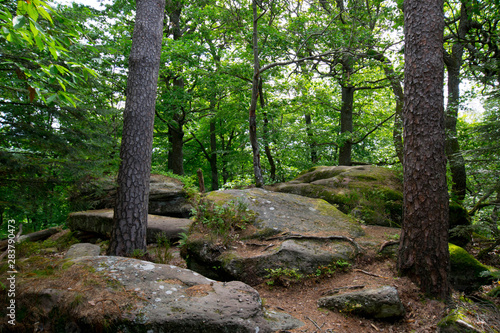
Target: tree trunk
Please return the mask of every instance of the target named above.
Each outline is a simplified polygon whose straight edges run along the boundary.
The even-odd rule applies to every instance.
[[[341,130],[341,134],[346,133],[352,133],[353,129],[353,104],[355,88],[347,84],[342,86],[342,102],[340,124]],[[341,165],[350,166],[352,162],[352,143],[349,138],[339,145],[339,160],[338,164]]]
[[[256,109],[259,89],[260,71],[258,44],[258,22],[257,5],[256,0],[252,0],[253,16],[253,34],[252,41],[254,60],[254,73],[252,81],[252,91],[251,102],[249,110],[249,133],[253,156],[253,165],[256,187],[263,187],[264,182],[263,179],[260,161],[260,155],[257,137]]]
[[[263,132],[264,150],[267,158],[270,165],[270,177],[273,182],[276,182],[276,165],[273,158],[270,147],[269,142],[270,138],[269,137],[269,122],[266,111],[264,111],[263,114],[264,117]],[[261,109],[265,110],[265,102],[263,92],[263,84],[261,79],[259,83],[259,97]]]
[[[184,132],[182,126],[182,122],[177,122],[177,125],[181,127],[180,129],[176,127],[169,125],[168,136],[171,147],[168,156],[168,169],[171,170],[175,174],[180,175],[184,175],[183,162],[183,144]]]
[[[165,5],[165,0],[136,0],[136,16],[129,62],[129,69],[121,149],[120,152],[121,162],[118,175],[118,184],[114,214],[114,222],[109,247],[108,254],[122,256],[129,255],[136,249],[146,251],[146,236],[148,209],[149,188],[156,96],[163,32],[163,21]]]
[[[403,116],[404,122],[404,217],[399,248],[398,267],[400,274],[408,276],[419,286],[423,292],[432,296],[444,299],[449,293],[448,204],[449,206],[446,178],[446,166],[443,97],[444,66],[443,61],[443,33],[444,25],[443,0],[405,0],[404,5],[405,33],[405,96]]]
[[[219,179],[217,164],[217,149],[216,134],[215,119],[211,119],[210,124],[210,161],[209,159],[211,170],[211,187],[212,191],[218,190],[219,188],[218,177]]]
[[[458,29],[458,39],[452,47],[452,51],[451,55],[445,54],[444,60],[448,71],[448,102],[445,116],[446,140],[446,153],[452,177],[452,193],[455,199],[461,201],[465,198],[466,190],[466,171],[465,162],[461,152],[456,128],[460,101],[460,72],[463,61],[464,42],[467,34],[471,26],[471,20],[468,14],[466,5],[462,3],[460,21]]]
[[[305,114],[306,133],[309,140],[310,154],[311,162],[314,164],[318,163],[319,158],[318,158],[316,142],[314,138],[314,135],[311,128],[312,123],[311,114]]]

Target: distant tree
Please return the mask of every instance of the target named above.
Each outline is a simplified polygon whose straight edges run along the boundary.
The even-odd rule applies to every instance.
[[[156,95],[160,61],[163,32],[163,22],[165,6],[165,0],[137,0],[135,25],[132,40],[132,46],[129,61],[129,72],[126,93],[127,97],[124,113],[124,123],[120,155],[121,161],[118,177],[118,185],[114,215],[114,222],[108,254],[113,255],[127,255],[137,249],[146,251],[146,237],[149,189]]]
[[[444,65],[443,60],[443,38],[444,24],[443,1],[425,0],[405,0],[404,5],[405,35],[405,97],[403,114],[404,126],[404,214],[399,250],[398,267],[400,273],[410,277],[426,294],[445,299],[449,293],[448,207],[449,203],[446,178],[446,165],[443,96]]]

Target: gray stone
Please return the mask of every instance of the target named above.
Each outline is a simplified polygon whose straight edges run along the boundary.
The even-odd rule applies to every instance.
[[[107,323],[114,331],[131,332],[150,332],[215,333],[224,332],[265,333],[285,329],[298,328],[302,323],[286,314],[280,313],[265,313],[258,292],[246,284],[236,281],[225,283],[214,281],[192,271],[169,265],[156,264],[131,258],[98,256],[96,257],[85,257],[73,260],[74,265],[93,268],[97,274],[103,274],[107,281],[114,281],[116,290],[127,290],[137,302],[122,312],[120,318],[109,318]],[[61,290],[40,290],[43,295],[45,313],[64,316],[64,312],[56,311],[61,309],[71,308],[70,304],[60,304],[65,301],[73,299],[64,296],[74,291],[65,289]],[[74,326],[81,331],[85,331],[89,323],[85,317],[85,312],[73,311],[65,324]],[[51,318],[53,323],[58,318]]]
[[[70,247],[67,252],[65,256],[65,259],[74,259],[86,256],[98,256],[100,253],[100,247],[101,246],[88,243],[78,243],[80,244],[75,244]]]
[[[113,209],[103,209],[101,210],[95,210],[71,213],[68,218],[68,226],[73,231],[82,231],[95,233],[101,235],[106,238],[110,237],[113,225]],[[163,234],[170,240],[175,240],[179,238],[179,234],[189,228],[192,222],[190,219],[170,217],[154,215],[148,215],[147,239],[147,243],[155,243],[159,234]]]
[[[379,288],[352,292],[347,292],[343,294],[339,295],[325,297],[318,299],[318,306],[347,313],[350,313],[370,318],[383,319],[398,318],[403,316],[405,312],[404,307],[400,300],[396,288],[389,286],[384,286]]]
[[[268,273],[266,269],[284,267],[297,270],[303,274],[313,274],[319,266],[329,265],[339,260],[352,261],[359,252],[349,241],[332,239],[326,240],[305,239],[273,240],[273,246],[263,247],[261,251],[249,256],[244,256],[234,249],[222,246],[214,239],[195,232],[186,243],[186,252],[188,267],[209,277],[220,280],[239,280],[252,285],[260,283]],[[252,229],[245,230],[245,238],[240,240],[238,244],[246,248],[252,248],[255,239],[285,232],[291,232],[305,236],[317,237],[334,236],[358,237],[364,234],[359,222],[341,212],[324,200],[304,197],[292,194],[272,192],[267,190],[254,188],[245,190],[231,190],[210,192],[206,198],[220,205],[236,200],[242,201],[248,205],[248,209],[257,215]]]

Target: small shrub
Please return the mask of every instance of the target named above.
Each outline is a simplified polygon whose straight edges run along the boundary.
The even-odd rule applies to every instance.
[[[292,283],[297,283],[304,279],[304,275],[300,273],[298,269],[280,268],[274,269],[264,269],[269,274],[264,277],[267,279],[271,279],[266,282],[269,286],[277,285],[281,285],[287,287]]]
[[[162,233],[157,236],[157,247],[155,248],[156,262],[162,264],[166,264],[170,262],[173,258],[173,256],[171,252],[170,251],[171,245],[169,240],[167,236],[163,233]]]

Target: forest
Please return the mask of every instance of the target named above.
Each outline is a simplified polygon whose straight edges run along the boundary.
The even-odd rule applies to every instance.
[[[152,172],[178,177],[188,184],[197,184],[196,171],[202,169],[209,190],[269,184],[291,180],[301,172],[317,165],[378,165],[402,171],[403,147],[403,102],[404,36],[402,0],[259,1],[241,0],[202,1],[168,0],[166,5],[155,113],[152,159]],[[92,203],[73,200],[92,182],[115,177],[118,171],[127,78],[135,12],[135,2],[120,0],[105,2],[95,7],[75,3],[67,5],[53,1],[21,1],[0,3],[0,205],[1,239],[6,237],[8,219],[23,224],[25,232],[63,225],[70,212],[92,208]],[[495,247],[500,244],[498,212],[500,200],[499,156],[500,118],[500,3],[496,0],[444,1],[445,24],[443,50],[447,178],[451,198],[465,206],[473,220],[473,230],[494,240]]]

